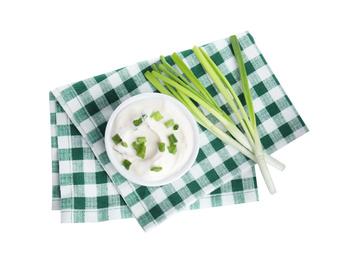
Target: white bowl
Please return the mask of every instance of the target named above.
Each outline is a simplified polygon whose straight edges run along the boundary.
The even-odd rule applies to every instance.
[[[128,99],[118,106],[112,114],[108,121],[105,132],[105,145],[108,156],[112,164],[121,175],[130,181],[137,184],[145,186],[159,186],[168,184],[178,179],[184,175],[191,167],[195,161],[199,150],[199,131],[198,126],[193,116],[189,110],[181,103],[176,99],[166,95],[157,93],[147,93],[134,96]],[[189,135],[193,135],[194,144],[193,146],[193,150],[188,160],[185,164],[177,173],[173,174],[166,178],[161,180],[153,181],[149,181],[142,178],[134,174],[129,172],[118,160],[115,156],[113,148],[114,144],[111,137],[111,133],[113,126],[114,121],[120,111],[121,111],[127,106],[133,103],[145,99],[160,99],[167,100],[171,102],[179,108],[185,115],[188,119],[192,128],[192,132],[188,133]]]

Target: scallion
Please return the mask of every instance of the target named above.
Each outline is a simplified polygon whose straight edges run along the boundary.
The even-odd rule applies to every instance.
[[[175,131],[179,129],[179,125],[177,124],[175,124],[173,128],[174,131],[175,129]]]
[[[139,148],[139,143],[138,145],[136,141],[135,140],[132,144],[132,147],[136,150],[140,149]]]
[[[124,147],[128,147],[127,143],[123,141],[122,140],[121,145]]]
[[[154,167],[150,169],[152,170],[150,171],[153,171],[158,172],[162,170],[162,167]]]
[[[136,151],[136,155],[139,157],[144,159],[146,151],[146,147],[144,142],[140,143],[137,143],[137,141],[134,141],[132,144],[133,147]]]
[[[271,193],[275,193],[275,189],[267,167],[266,162],[280,170],[285,168],[284,164],[275,159],[263,151],[257,129],[252,99],[249,88],[246,71],[239,44],[235,35],[231,39],[233,50],[239,66],[245,100],[247,105],[248,115],[236,94],[226,78],[216,65],[202,48],[194,47],[193,50],[202,65],[217,87],[219,91],[232,109],[243,129],[244,133],[239,130],[229,115],[223,111],[201,83],[175,52],[171,57],[175,63],[191,82],[186,79],[161,56],[161,64],[153,66],[155,71],[145,73],[145,77],[161,92],[177,99],[187,107],[198,123],[206,128],[217,136],[218,138],[232,146],[254,161],[258,163],[265,180],[268,188]],[[222,123],[231,135],[231,136],[226,133],[210,121],[197,106],[199,105],[203,107]],[[171,137],[168,149],[170,153],[176,153],[176,146],[174,141]],[[175,124],[173,130],[177,129]]]
[[[174,154],[176,154],[177,150],[177,145],[173,143],[171,143],[170,146],[167,147],[167,148],[169,152],[169,153]]]
[[[165,126],[168,128],[172,127],[174,124],[174,120],[172,119],[170,120],[166,122],[165,121]]]
[[[122,162],[122,164],[128,171],[132,163],[126,159]]]
[[[142,122],[142,118],[140,118],[138,119],[133,121],[133,123],[135,126],[139,126]]]
[[[146,137],[137,137],[137,142],[142,143],[147,142],[147,141]]]
[[[178,141],[174,134],[171,134],[168,138],[171,144],[177,143]]]
[[[163,119],[163,117],[159,111],[154,112],[153,115],[152,113],[150,117],[154,119],[156,121],[161,121],[159,120]]]
[[[158,143],[158,148],[160,152],[164,152],[165,150],[165,143]]]
[[[141,143],[139,146],[139,149],[137,151],[137,155],[136,153],[137,156],[142,158],[143,159],[145,158],[146,148],[145,143]]]
[[[116,134],[112,137],[112,139],[117,146],[122,140],[122,139],[119,135],[118,133]]]

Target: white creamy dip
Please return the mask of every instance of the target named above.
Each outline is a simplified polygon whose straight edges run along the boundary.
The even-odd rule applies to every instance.
[[[136,102],[127,106],[119,112],[113,123],[111,134],[111,138],[117,133],[123,141],[129,147],[124,147],[121,142],[117,145],[113,144],[114,155],[121,164],[125,159],[132,163],[128,171],[147,181],[157,181],[168,177],[178,172],[188,161],[192,153],[194,147],[193,130],[190,122],[184,113],[173,103],[165,99],[156,99],[147,99]],[[139,137],[146,137],[147,141],[145,144],[146,148],[145,158],[139,157],[132,144]],[[177,140],[177,153],[171,154],[166,147],[170,146],[169,136],[174,134]],[[174,130],[173,126],[168,128],[164,124],[173,118],[175,124],[179,125],[178,130]],[[163,116],[163,120],[157,121],[149,116],[158,111]],[[163,153],[159,149],[159,143],[165,143],[165,150]],[[135,126],[133,121],[143,118],[141,125]],[[150,170],[154,167],[163,167],[159,172]]]

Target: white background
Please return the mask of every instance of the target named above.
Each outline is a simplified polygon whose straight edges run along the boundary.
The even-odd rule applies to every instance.
[[[1,99],[0,103],[1,127],[0,235],[2,240],[0,254],[1,259],[154,259],[351,259],[350,244],[351,225],[350,128],[350,82],[351,58],[350,15],[347,1],[239,1],[127,1],[1,1],[0,8],[1,46],[0,51]],[[148,233],[144,233],[134,219],[91,224],[60,224],[60,213],[51,211],[51,161],[48,92],[56,87],[110,71],[140,61],[179,51],[227,37],[245,30],[249,30],[277,77],[311,131],[277,152],[275,156],[288,166],[283,173],[272,171],[278,194],[271,196],[258,175],[260,202],[180,213]]]

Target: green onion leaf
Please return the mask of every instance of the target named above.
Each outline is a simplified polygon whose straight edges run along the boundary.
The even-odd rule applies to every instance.
[[[127,143],[123,141],[122,140],[121,145],[124,147],[128,147]]]
[[[133,121],[133,123],[135,126],[139,126],[142,122],[142,118],[140,118],[138,119]]]
[[[179,129],[179,125],[177,124],[175,124],[173,128],[173,130],[178,130]]]
[[[238,64],[241,80],[243,92],[247,106],[250,119],[253,127],[256,128],[256,124],[255,115],[252,98],[250,93],[247,75],[245,66],[238,39],[235,35],[230,37],[231,41],[231,42],[234,53]]]
[[[154,119],[156,121],[161,121],[159,120],[163,119],[163,117],[158,110],[157,112],[153,113],[150,117]]]
[[[165,121],[165,126],[168,128],[172,127],[174,124],[174,120],[172,119],[170,120],[166,122]]]
[[[120,134],[117,134],[113,136],[112,139],[117,146],[122,140],[120,136],[118,135]]]
[[[159,143],[158,146],[160,152],[164,152],[165,150],[165,143]]]
[[[147,142],[147,141],[146,137],[137,137],[137,142],[142,143]]]
[[[185,95],[189,97],[207,110],[220,121],[235,138],[246,147],[250,146],[250,143],[246,136],[242,133],[234,123],[230,120],[228,115],[225,116],[223,111],[218,110],[210,103],[205,99],[195,92],[193,92],[187,88],[184,87],[176,82],[157,72],[153,70],[152,74],[166,83],[168,83],[184,94],[183,99]],[[188,104],[189,106],[193,106],[189,103]],[[197,113],[201,113],[199,110]],[[185,101],[188,102],[190,101]]]
[[[173,144],[178,142],[177,138],[173,135],[175,134],[171,134],[168,138],[169,138],[170,143]]]
[[[165,87],[157,80],[157,78],[152,75],[150,71],[146,71],[144,75],[151,83],[153,85],[162,93],[172,97],[174,97],[174,95]],[[158,72],[160,70],[154,70]]]
[[[175,92],[178,96],[174,95],[173,90],[171,94],[170,91],[163,86],[153,73],[148,71],[143,75],[162,93],[171,96],[178,99],[181,102],[191,111],[194,117],[199,124],[210,131],[214,134],[221,140],[226,143],[230,145],[242,153],[247,157],[256,162],[256,159],[250,147],[245,146],[239,142],[231,136],[227,134],[221,129],[212,123],[195,104],[194,102],[190,100],[189,96],[181,92]],[[281,170],[285,167],[280,162],[269,156],[267,158],[274,159],[270,161],[275,167]],[[166,87],[170,87],[173,89],[169,84],[165,83]]]
[[[150,169],[152,170],[150,171],[153,171],[158,172],[162,170],[162,167],[154,167]]]
[[[123,167],[124,166],[128,171],[132,163],[130,161],[126,160],[125,159],[122,163]]]
[[[222,94],[237,117],[245,132],[249,137],[249,135],[254,139],[253,130],[251,124],[248,125],[249,120],[245,110],[241,102],[230,83],[216,65],[202,48],[194,48],[194,51],[198,54],[196,54],[201,60],[202,65],[207,68],[206,70],[209,74]],[[233,97],[236,103],[233,102]],[[232,96],[229,95],[228,90]],[[238,111],[237,105],[240,109]]]
[[[190,80],[193,84],[201,93],[201,94],[215,106],[218,108],[219,108],[218,104],[215,102],[211,95],[207,90],[196,77],[193,73],[186,65],[179,56],[175,53],[174,52],[171,56],[172,59],[183,72]]]

